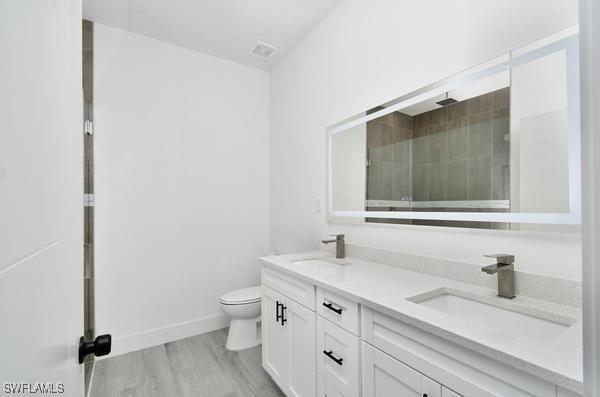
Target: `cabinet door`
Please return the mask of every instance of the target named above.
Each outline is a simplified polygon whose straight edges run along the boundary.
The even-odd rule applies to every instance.
[[[287,332],[288,370],[288,386],[285,390],[288,396],[296,396],[311,397],[316,395],[316,318],[316,314],[312,311],[290,299],[287,299],[283,308],[283,316]]]
[[[262,366],[282,390],[286,390],[288,386],[288,355],[287,351],[288,341],[288,333],[286,328],[278,317],[281,312],[281,308],[284,303],[284,296],[264,285],[262,287],[262,298],[261,302],[262,314]]]
[[[397,360],[363,342],[363,397],[386,397],[390,396],[401,397],[441,397],[441,385],[428,378]]]

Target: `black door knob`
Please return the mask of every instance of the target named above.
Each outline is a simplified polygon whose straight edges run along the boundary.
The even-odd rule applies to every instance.
[[[111,351],[112,338],[110,334],[106,334],[97,336],[94,341],[90,342],[85,342],[83,335],[80,339],[79,348],[79,363],[83,363],[84,359],[87,355],[93,353],[96,357],[101,356],[108,355]]]

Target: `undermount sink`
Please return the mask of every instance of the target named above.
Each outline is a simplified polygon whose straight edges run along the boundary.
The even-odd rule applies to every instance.
[[[299,267],[315,271],[322,273],[335,272],[343,267],[349,264],[345,262],[340,260],[335,259],[311,258],[312,259],[307,259],[292,261],[293,264]]]
[[[575,323],[574,319],[517,305],[510,301],[500,303],[497,298],[476,295],[460,291],[454,291],[447,289],[440,289],[407,299],[413,302],[453,316],[460,319],[475,322],[492,330],[511,335],[539,341],[551,340],[557,337]]]

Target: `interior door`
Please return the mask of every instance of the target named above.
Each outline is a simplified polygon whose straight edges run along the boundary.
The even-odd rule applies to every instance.
[[[261,326],[262,332],[262,355],[263,367],[282,390],[286,390],[287,386],[288,368],[287,358],[288,354],[286,350],[288,333],[284,323],[282,323],[282,309],[285,300],[283,295],[264,285],[262,287],[263,291],[261,300],[262,322]]]
[[[83,330],[82,171],[81,0],[1,0],[0,5],[0,134],[0,320],[0,394],[20,388],[26,394],[40,387],[68,396],[84,395],[83,366],[78,363],[78,342]]]

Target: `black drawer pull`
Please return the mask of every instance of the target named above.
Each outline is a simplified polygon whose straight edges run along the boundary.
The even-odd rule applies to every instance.
[[[323,353],[338,364],[338,365],[342,366],[343,358],[337,358],[331,353],[333,353],[331,350],[329,351],[324,350]]]
[[[332,304],[330,303],[325,303],[324,301],[323,306],[324,306],[333,311],[336,313],[341,315],[343,310],[342,308],[334,308]]]

